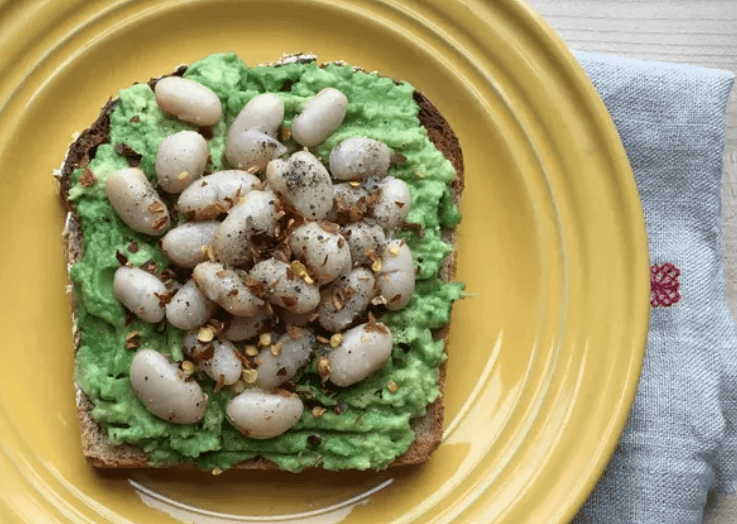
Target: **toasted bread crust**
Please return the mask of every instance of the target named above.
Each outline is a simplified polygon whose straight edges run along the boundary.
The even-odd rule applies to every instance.
[[[68,212],[64,234],[67,263],[69,267],[81,259],[84,247],[82,230],[69,197],[72,171],[88,164],[100,144],[109,142],[109,115],[115,104],[115,100],[109,100],[102,109],[98,119],[73,142],[69,149],[60,175],[61,197]],[[75,383],[77,409],[83,452],[90,465],[101,468],[125,468],[156,467],[138,447],[133,445],[113,446],[109,441],[105,430],[92,416],[92,403]],[[462,152],[458,139],[448,123],[434,105],[420,91],[415,91],[414,98],[420,109],[418,117],[435,146],[452,164],[458,174],[451,185],[453,201],[458,203],[464,186],[464,170]],[[445,363],[441,363],[439,374],[439,389],[441,393],[435,401],[428,406],[425,416],[415,419],[412,424],[416,438],[408,450],[392,462],[390,466],[418,464],[425,462],[441,442],[443,434],[443,395],[445,379]],[[455,231],[445,231],[444,239],[453,246],[453,251],[446,259],[440,269],[440,278],[452,282],[455,271],[456,245]],[[258,470],[279,469],[273,462],[258,457],[235,464],[233,468]],[[77,325],[74,291],[70,284],[72,300],[73,338],[75,354],[80,344],[80,335]],[[447,354],[449,325],[436,332],[436,339],[444,341],[444,349]],[[307,55],[294,55],[280,61],[313,61],[314,57]],[[164,467],[193,467],[188,464],[172,464]],[[186,68],[180,66],[174,74],[181,75]]]

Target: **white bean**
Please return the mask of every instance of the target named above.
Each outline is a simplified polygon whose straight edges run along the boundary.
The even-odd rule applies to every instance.
[[[329,174],[322,162],[309,152],[301,151],[292,155],[287,161],[279,159],[270,162],[266,171],[266,176],[270,186],[274,191],[284,196],[302,217],[314,220],[324,219],[333,207],[333,195],[332,182]]]
[[[163,139],[158,148],[155,167],[158,180],[162,189],[170,193],[181,193],[196,179],[202,176],[207,163],[208,155],[208,147],[205,138],[197,132],[185,130]]]
[[[411,198],[408,186],[401,180],[388,175],[379,185],[379,195],[377,200],[374,205],[372,214],[378,224],[387,229],[393,229],[400,225],[409,211],[411,203]]]
[[[397,310],[402,308],[410,301],[415,285],[415,272],[411,252],[409,248],[403,240],[393,240],[386,244],[381,258],[382,266],[377,279],[378,293],[387,300],[386,307],[391,310]]]
[[[199,263],[207,260],[206,247],[211,245],[214,232],[221,223],[214,221],[206,222],[191,222],[185,223],[170,230],[161,240],[162,251],[175,265],[185,268],[193,268]]]
[[[345,95],[337,89],[331,88],[325,88],[319,92],[305,104],[301,113],[294,119],[291,130],[292,135],[296,141],[305,146],[312,147],[322,142],[335,130],[340,126],[345,116],[348,101]]]
[[[295,275],[288,264],[275,259],[267,259],[256,264],[249,273],[249,277],[259,282],[265,287],[268,299],[271,303],[285,308],[295,313],[303,314],[315,309],[320,302],[320,295],[318,287],[313,284],[309,284]]]
[[[218,262],[202,262],[195,267],[192,275],[197,285],[205,294],[209,298],[217,303],[231,314],[238,316],[253,316],[257,314],[260,306],[264,304],[262,300],[252,294],[235,271]]]
[[[392,332],[382,323],[365,323],[357,326],[345,332],[341,344],[328,353],[329,373],[329,380],[339,387],[346,387],[366,378],[383,366],[391,354],[392,348]]]
[[[293,255],[304,261],[311,275],[321,284],[330,282],[349,271],[352,265],[350,251],[346,240],[338,233],[330,233],[313,221],[298,227],[290,234],[289,243]]]
[[[199,369],[204,370],[216,383],[223,374],[224,385],[232,385],[240,379],[242,371],[242,361],[236,356],[237,348],[229,341],[213,340],[209,342],[201,342],[198,338],[198,331],[190,331],[183,338],[182,344],[188,358],[197,363]]]
[[[134,391],[149,412],[162,419],[175,424],[192,424],[202,419],[207,408],[208,398],[196,381],[185,381],[185,377],[176,364],[170,363],[165,356],[151,349],[140,349],[135,355],[130,370],[130,378]]]
[[[226,156],[229,162],[236,168],[251,171],[263,171],[271,160],[276,158],[287,152],[287,148],[274,138],[261,131],[254,129],[248,129],[240,132],[229,134],[226,146]]]
[[[154,89],[157,105],[163,112],[175,116],[181,120],[201,126],[208,126],[216,124],[222,116],[222,108],[218,97],[212,90],[197,82],[177,76],[172,76],[158,80]]]
[[[354,222],[360,220],[367,214],[369,198],[369,192],[362,186],[354,187],[348,183],[342,183],[333,185],[334,205],[327,217],[328,221],[344,224]]]
[[[253,174],[238,170],[227,170],[214,173],[198,180],[183,191],[178,200],[177,209],[190,219],[196,221],[211,220],[231,209],[243,197],[255,187],[259,186],[261,181]]]
[[[231,385],[237,382],[241,378],[242,372],[242,363],[235,353],[238,349],[229,341],[225,341],[213,340],[213,357],[198,361],[198,367],[204,371],[216,382],[220,380],[220,376],[223,375],[223,385]]]
[[[415,271],[411,251],[405,241],[401,239],[395,239],[386,243],[382,254],[382,262],[381,273],[386,273],[398,271],[408,272],[414,274]]]
[[[217,228],[212,239],[212,247],[217,259],[223,263],[235,266],[243,264],[253,259],[252,248],[259,248],[252,242],[255,235],[265,235],[272,238],[275,234],[276,220],[276,197],[273,192],[253,190],[247,194],[242,202],[234,207],[222,223]]]
[[[364,265],[369,264],[373,261],[367,254],[372,249],[375,253],[379,253],[386,242],[386,238],[383,230],[378,224],[369,224],[363,221],[350,224],[342,228],[342,234],[348,244],[350,251],[352,260],[354,265]]]
[[[343,207],[348,208],[354,207],[369,199],[369,192],[364,187],[360,186],[355,187],[346,182],[344,183],[336,184],[333,186],[334,194],[334,199],[336,200],[340,199]]]
[[[226,323],[226,328],[222,331],[221,336],[227,340],[236,341],[248,340],[257,336],[264,330],[270,317],[264,310],[264,308],[260,308],[256,315],[249,317],[243,317],[233,316],[228,319]]]
[[[267,392],[256,388],[248,389],[232,399],[227,405],[226,412],[231,423],[247,437],[255,439],[268,439],[284,433],[298,422],[304,409],[301,399],[295,394],[283,390],[273,393]]]
[[[374,295],[376,281],[372,272],[364,268],[357,268],[346,274],[329,285],[322,293],[321,303],[318,307],[319,319],[320,324],[329,331],[338,332],[349,326],[358,315],[366,309]]]
[[[114,295],[121,303],[142,320],[149,323],[157,323],[164,319],[165,310],[161,300],[167,296],[168,292],[165,284],[154,275],[136,267],[122,266],[115,271],[113,286]]]
[[[315,340],[314,335],[308,331],[297,328],[292,328],[292,333],[298,338],[293,338],[292,334],[288,333],[282,336],[275,345],[281,349],[277,357],[272,350],[273,346],[262,349],[255,361],[258,365],[256,383],[259,387],[269,390],[275,388],[291,379],[296,373],[309,359]]]
[[[255,129],[263,132],[270,136],[275,138],[279,127],[284,117],[284,104],[276,94],[268,93],[257,96],[248,102],[233,122],[229,131],[229,135],[239,133],[248,129]]]
[[[180,329],[188,330],[198,328],[204,324],[214,316],[218,309],[217,304],[209,299],[197,286],[192,278],[190,279],[178,290],[172,299],[166,306],[166,317],[169,323]]]
[[[105,185],[107,197],[120,218],[133,230],[143,233],[157,236],[163,234],[169,227],[170,216],[167,208],[143,172],[137,168],[125,168],[110,175],[107,179]]]
[[[364,180],[372,176],[381,177],[386,176],[390,163],[391,150],[383,143],[367,137],[352,137],[345,140],[337,147],[332,150],[329,157],[329,166],[332,176],[337,179],[346,180]]]

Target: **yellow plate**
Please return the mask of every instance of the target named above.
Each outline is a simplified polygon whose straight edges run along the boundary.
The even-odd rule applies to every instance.
[[[518,0],[406,0],[187,0],[11,1],[0,2],[0,203],[6,221],[0,232],[4,365],[0,367],[0,514],[2,522],[171,522],[174,518],[194,522],[406,523],[413,522],[567,523],[596,483],[623,427],[639,378],[648,324],[648,262],[643,219],[633,178],[615,128],[580,67],[547,25]],[[63,214],[50,179],[74,133],[94,121],[101,105],[119,89],[212,53],[232,50],[254,65],[293,51],[315,52],[322,61],[341,59],[414,84],[439,106],[459,135],[467,167],[458,275],[472,297],[455,306],[446,391],[445,441],[426,466],[375,473],[227,473],[216,478],[207,474],[142,471],[95,472],[82,459],[76,424],[72,375],[73,360],[61,238]]]

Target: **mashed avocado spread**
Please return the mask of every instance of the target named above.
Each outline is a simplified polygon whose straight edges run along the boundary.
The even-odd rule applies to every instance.
[[[412,193],[412,207],[407,221],[421,226],[399,232],[412,250],[418,278],[413,297],[405,309],[382,316],[394,335],[392,357],[378,373],[348,388],[324,391],[315,365],[320,349],[296,377],[297,391],[307,406],[298,424],[286,433],[268,440],[252,440],[241,435],[224,417],[225,405],[235,394],[226,388],[214,394],[214,383],[207,377],[199,381],[211,400],[202,422],[191,425],[173,425],[150,414],[134,394],[128,375],[135,350],[126,349],[126,335],[135,329],[140,332],[141,347],[152,348],[179,362],[183,359],[182,332],[167,323],[163,329],[136,319],[126,325],[126,311],[112,293],[113,274],[120,265],[116,253],[122,254],[136,267],[152,259],[161,270],[169,264],[156,239],[133,231],[120,220],[106,198],[104,185],[107,175],[130,165],[118,144],[124,144],[142,155],[140,167],[153,182],[158,145],[166,136],[195,127],[161,113],[149,85],[139,84],[122,91],[110,115],[110,144],[101,144],[89,166],[98,182],[86,188],[78,182],[83,169],[73,172],[70,195],[84,230],[85,257],[71,268],[82,338],[77,355],[76,380],[94,405],[92,416],[104,425],[113,444],[130,443],[139,445],[155,464],[192,463],[204,469],[223,468],[259,455],[292,472],[318,464],[327,469],[382,469],[408,448],[414,439],[410,419],[424,415],[427,406],[437,398],[439,365],[444,359],[443,342],[433,340],[433,330],[448,323],[453,302],[462,296],[462,284],[449,284],[436,277],[441,263],[452,247],[441,240],[442,229],[455,226],[461,218],[450,196],[449,182],[456,176],[453,167],[434,147],[418,119],[413,86],[341,65],[317,66],[314,62],[249,68],[234,53],[213,55],[191,65],[183,76],[211,88],[220,98],[225,116],[211,129],[209,171],[230,169],[224,157],[225,139],[230,124],[249,100],[265,92],[278,93],[286,108],[284,125],[288,126],[307,100],[325,87],[333,86],[346,94],[349,104],[343,125],[312,152],[326,161],[331,149],[350,136],[366,136],[380,141],[407,158],[406,164],[391,166],[389,174],[406,181]],[[316,406],[328,408],[322,416],[314,417],[309,408]]]

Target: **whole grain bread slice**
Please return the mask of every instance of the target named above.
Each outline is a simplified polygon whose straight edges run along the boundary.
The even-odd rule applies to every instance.
[[[82,258],[84,248],[82,228],[69,197],[71,175],[77,168],[86,167],[94,156],[98,145],[109,142],[109,116],[116,101],[111,99],[103,107],[96,121],[79,135],[69,148],[59,177],[62,200],[68,212],[64,233],[66,259],[68,268]],[[114,446],[108,440],[105,428],[92,417],[92,403],[75,382],[76,401],[82,446],[85,457],[91,465],[101,468],[124,468],[157,467],[138,446],[131,445]],[[453,201],[457,204],[464,188],[464,169],[462,151],[457,137],[448,123],[439,111],[423,93],[415,90],[414,99],[419,107],[419,119],[436,148],[452,163],[457,175],[451,185]],[[439,380],[440,396],[428,407],[425,415],[412,421],[415,439],[407,451],[392,462],[390,466],[419,464],[425,462],[441,442],[443,434],[443,395],[446,371],[444,362],[440,365]],[[452,281],[455,273],[456,251],[456,239],[455,230],[447,230],[442,237],[453,246],[453,251],[442,264],[439,275],[445,281]],[[238,469],[277,469],[276,464],[261,457],[257,457],[232,466]],[[81,341],[81,334],[77,326],[76,303],[73,286],[69,283],[68,288],[71,296],[74,349],[76,353]],[[296,61],[315,61],[315,56],[298,54],[284,57],[274,65]],[[435,339],[444,341],[444,351],[448,353],[448,338],[450,325],[435,332]],[[182,65],[172,75],[182,75],[187,67]],[[193,467],[187,464],[170,464],[165,467]],[[150,81],[151,86],[158,78]]]

